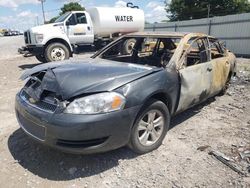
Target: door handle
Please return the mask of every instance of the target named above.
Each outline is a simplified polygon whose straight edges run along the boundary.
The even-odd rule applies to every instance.
[[[87,29],[90,31],[90,27],[88,25]]]
[[[207,70],[209,72],[213,71],[211,70],[213,69],[208,67]]]

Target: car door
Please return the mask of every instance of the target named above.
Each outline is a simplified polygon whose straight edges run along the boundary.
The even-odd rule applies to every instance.
[[[213,96],[219,93],[225,85],[227,81],[229,75],[230,69],[230,64],[228,55],[225,53],[218,40],[210,38],[209,41],[209,46],[211,53],[211,62],[213,70],[212,73],[213,73],[212,78],[212,82],[210,96]]]
[[[67,32],[69,39],[71,44],[92,44],[94,40],[94,36],[92,24],[90,18],[89,16],[88,18],[88,14],[82,13],[75,13],[71,15],[66,22]]]
[[[181,86],[179,103],[178,105],[177,112],[180,112],[197,104],[201,102],[206,100],[209,96],[212,82],[212,65],[209,58],[209,54],[207,38],[196,38],[190,40],[188,45],[190,46],[183,54],[184,58],[179,69],[180,82]]]

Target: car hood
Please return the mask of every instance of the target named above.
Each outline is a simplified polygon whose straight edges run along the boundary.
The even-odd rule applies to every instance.
[[[36,67],[25,72],[21,77],[21,79],[25,79],[29,77],[33,77],[41,72],[46,72],[41,82],[41,88],[38,89],[42,91],[46,90],[54,92],[61,96],[63,100],[66,100],[73,97],[84,94],[90,93],[94,93],[107,91],[111,91],[133,81],[158,71],[162,70],[162,68],[150,67],[145,66],[126,63],[110,61],[99,59],[90,59],[83,61],[79,62],[73,61],[67,61],[58,63],[54,63],[44,64]]]
[[[60,31],[60,27],[62,31],[63,29],[63,23],[51,23],[53,24],[48,24],[32,27],[30,30],[34,33],[41,33],[45,34],[49,31],[58,31],[56,32]]]

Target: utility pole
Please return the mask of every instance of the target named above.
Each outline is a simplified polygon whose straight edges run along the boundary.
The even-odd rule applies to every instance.
[[[44,2],[47,0],[37,0],[41,2],[42,8],[43,17],[44,23],[44,25],[46,21],[45,17],[44,6]]]
[[[39,18],[40,17],[36,16],[36,21],[38,27],[39,24]]]
[[[208,31],[208,35],[210,35],[211,31],[211,20],[209,20],[210,16],[210,13],[211,7],[209,3],[207,6],[208,11],[207,14]]]
[[[210,10],[211,8],[209,3],[207,6],[208,11],[207,13],[207,17],[209,20],[210,14]]]

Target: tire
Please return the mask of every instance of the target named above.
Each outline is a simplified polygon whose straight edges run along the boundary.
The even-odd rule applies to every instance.
[[[47,63],[47,62],[46,58],[42,55],[36,55],[36,57],[35,55],[36,59],[42,63]]]
[[[162,102],[158,100],[152,99],[145,106],[138,115],[131,132],[130,140],[128,145],[135,153],[142,154],[150,152],[156,149],[161,145],[164,138],[169,128],[170,123],[170,119],[171,119],[169,111],[166,105]],[[162,121],[158,118],[162,117]],[[151,116],[151,121],[149,117],[149,116]],[[152,118],[154,120],[152,123]],[[155,116],[153,115],[155,112]],[[153,123],[155,120],[155,124]]]
[[[128,39],[124,45],[123,48],[123,54],[131,54],[131,53],[136,42],[136,40],[132,38],[133,39]]]
[[[101,40],[97,40],[94,44],[95,48],[96,51],[97,49],[97,51],[104,47],[103,42]]]
[[[69,49],[63,44],[61,43],[52,43],[48,45],[45,50],[45,57],[47,61],[47,62],[56,61],[62,61],[68,59],[69,59],[70,55]]]

